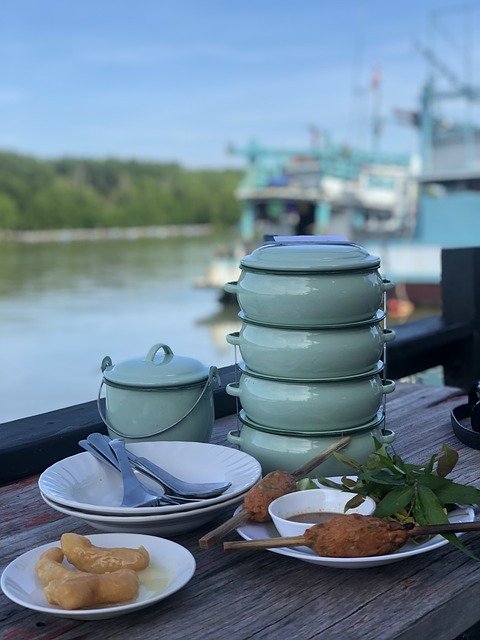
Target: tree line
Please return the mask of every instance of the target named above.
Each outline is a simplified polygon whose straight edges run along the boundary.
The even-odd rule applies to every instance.
[[[0,229],[25,230],[173,225],[210,223],[216,227],[232,226],[238,219],[241,207],[234,197],[234,191],[240,180],[241,172],[236,170],[188,170],[175,163],[142,162],[138,161],[76,159],[41,160],[13,153],[0,152]]]

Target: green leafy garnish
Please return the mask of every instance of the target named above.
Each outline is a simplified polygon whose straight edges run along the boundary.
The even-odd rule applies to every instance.
[[[419,525],[448,523],[448,509],[455,505],[480,505],[480,489],[454,482],[445,476],[452,472],[458,461],[458,453],[447,445],[443,445],[440,454],[433,454],[425,464],[406,463],[397,453],[389,453],[386,445],[374,438],[374,451],[363,464],[339,452],[332,454],[341,462],[352,467],[352,474],[356,474],[356,478],[342,477],[341,482],[334,482],[320,475],[317,480],[323,485],[357,494],[346,504],[346,509],[358,506],[358,496],[370,496],[377,502],[375,516],[397,521],[403,524],[410,523]],[[472,558],[480,561],[460,541],[455,534],[445,534],[443,537]],[[305,483],[304,488],[313,488],[319,486],[307,478],[309,484]]]

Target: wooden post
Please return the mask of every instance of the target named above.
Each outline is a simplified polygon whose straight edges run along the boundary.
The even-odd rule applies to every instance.
[[[471,329],[469,335],[453,346],[444,364],[444,374],[445,384],[459,387],[468,390],[472,383],[480,378],[480,247],[442,249],[442,317],[446,325],[469,324]]]

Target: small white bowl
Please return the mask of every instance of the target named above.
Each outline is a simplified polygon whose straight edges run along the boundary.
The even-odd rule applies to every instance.
[[[296,521],[289,519],[300,514],[319,513],[351,514],[355,513],[367,516],[374,513],[377,503],[368,496],[360,506],[345,511],[344,508],[347,502],[357,494],[329,488],[320,488],[294,492],[282,496],[272,501],[268,510],[274,524],[281,536],[296,536],[303,535],[306,529],[318,523],[313,517],[311,522],[304,522]]]

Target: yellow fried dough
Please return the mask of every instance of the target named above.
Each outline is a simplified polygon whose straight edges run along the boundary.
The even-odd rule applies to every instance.
[[[61,536],[61,544],[62,550],[68,561],[78,569],[89,573],[100,574],[116,571],[122,569],[131,569],[137,571],[144,569],[148,566],[150,560],[147,550],[142,546],[137,549],[133,549],[124,547],[114,548],[106,548],[94,546],[86,537],[73,533],[66,533]]]
[[[38,577],[44,586],[53,580],[72,577],[78,574],[79,572],[75,570],[70,570],[63,566],[62,563],[64,556],[63,551],[58,547],[53,547],[42,553],[35,566],[35,570]]]
[[[93,607],[106,604],[114,604],[126,602],[132,600],[138,596],[139,580],[137,573],[129,569],[123,569],[110,573],[93,575],[81,573],[50,581],[44,588],[45,596],[50,604],[58,605],[65,609],[76,609]]]

